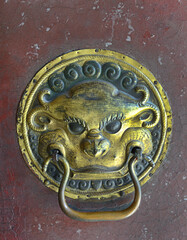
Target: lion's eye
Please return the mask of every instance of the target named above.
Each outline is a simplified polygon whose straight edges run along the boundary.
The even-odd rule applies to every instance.
[[[83,133],[85,129],[86,128],[77,122],[71,122],[73,123],[69,123],[69,129],[71,133],[77,135]]]
[[[115,120],[113,121],[108,123],[105,127],[105,131],[111,134],[115,134],[116,133],[121,129],[121,125],[122,125],[120,121],[119,120]]]

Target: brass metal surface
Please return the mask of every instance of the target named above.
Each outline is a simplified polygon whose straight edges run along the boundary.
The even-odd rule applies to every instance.
[[[103,198],[120,197],[121,192],[129,193],[133,191],[133,182],[128,170],[129,155],[134,147],[142,148],[142,156],[135,166],[135,170],[141,185],[148,181],[153,174],[159,167],[165,156],[171,131],[172,119],[170,106],[166,95],[162,87],[152,74],[144,67],[134,60],[122,54],[106,50],[86,49],[67,53],[57,58],[46,65],[34,76],[24,93],[19,107],[17,121],[17,131],[21,150],[27,164],[46,186],[58,192],[64,174],[51,156],[54,149],[58,149],[60,153],[68,162],[71,172],[69,179],[66,186],[65,195],[75,199],[79,198],[84,199],[94,198],[99,199]]]

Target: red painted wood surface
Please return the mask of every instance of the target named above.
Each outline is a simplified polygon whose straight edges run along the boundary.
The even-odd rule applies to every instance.
[[[0,240],[60,240],[72,239],[93,240],[98,239],[125,240],[187,240],[186,203],[187,197],[186,148],[186,116],[187,90],[185,74],[186,70],[186,24],[187,16],[186,9],[187,5],[185,0],[162,1],[148,0],[129,0],[125,1],[103,0],[88,1],[84,0],[32,0],[19,1],[4,0],[0,1],[0,21],[1,25],[0,36],[0,124],[0,157]],[[115,222],[85,223],[71,220],[62,213],[58,205],[57,194],[43,186],[27,167],[20,153],[16,135],[16,112],[19,100],[24,89],[34,74],[46,63],[62,53],[75,49],[83,48],[103,48],[121,52],[135,59],[147,67],[158,79],[168,94],[173,112],[173,135],[168,156],[159,172],[143,188],[143,196],[141,206],[137,213],[126,220]]]

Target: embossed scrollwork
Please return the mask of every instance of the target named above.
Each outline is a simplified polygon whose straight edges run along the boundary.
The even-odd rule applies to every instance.
[[[99,78],[99,77],[101,73],[101,66],[98,62],[94,61],[89,61],[85,62],[82,68],[83,72],[86,77],[93,78]]]
[[[155,127],[158,123],[160,119],[160,113],[159,108],[152,104],[149,104],[147,103],[144,108],[144,116],[143,113],[140,117],[140,119],[142,122],[143,123],[142,126],[147,128],[151,128]],[[144,117],[146,112],[148,113],[147,116],[148,117]]]
[[[55,92],[62,92],[64,88],[64,83],[62,79],[61,75],[54,75],[50,77],[48,81],[49,87]]]
[[[74,81],[78,79],[79,78],[81,73],[81,69],[80,65],[76,64],[71,64],[67,66],[64,71],[64,75],[66,79],[70,81]]]
[[[30,128],[35,131],[40,132],[45,131],[49,128],[47,126],[50,124],[51,120],[49,114],[44,109],[40,108],[36,108],[32,110],[29,114],[27,120],[27,122]]]
[[[139,118],[140,122],[141,122],[141,126],[147,128],[154,128],[158,123],[160,119],[160,111],[158,107],[153,104],[149,103],[144,104],[146,105],[141,105],[132,111],[132,109],[129,113],[129,115],[130,116],[126,115],[126,119],[135,119]]]
[[[46,99],[51,97],[51,90],[49,89],[42,89],[38,94],[38,100],[41,105],[42,105],[41,107],[37,107],[31,110],[28,115],[27,120],[28,125],[31,129],[35,131],[40,132],[48,130],[48,126],[53,122],[53,119],[50,114],[49,109],[49,101],[50,100]]]
[[[70,187],[74,189],[78,188],[78,181],[74,180],[71,179],[68,184],[69,186]]]
[[[116,184],[117,186],[121,186],[125,183],[124,182],[123,178],[120,178],[116,179]]]
[[[148,88],[146,86],[141,84],[142,85],[137,85],[135,89],[136,92],[138,93],[142,93],[143,95],[142,99],[139,101],[140,106],[141,105],[145,105],[148,100],[149,100],[150,94]]]
[[[160,137],[160,131],[157,129],[153,131],[152,134],[153,138],[155,139],[159,139]]]
[[[43,90],[39,92],[38,97],[39,103],[46,109],[47,109],[48,103],[47,98],[46,100],[47,96],[49,96],[47,97],[51,96],[51,92],[50,89],[43,89]]]
[[[105,63],[102,68],[103,73],[106,79],[111,80],[115,80],[119,79],[119,78],[121,74],[121,70],[120,66],[114,63]]]
[[[88,190],[90,187],[90,181],[82,180],[79,182],[79,189],[82,190]]]
[[[128,90],[133,89],[136,85],[138,80],[136,74],[130,71],[125,71],[122,76],[121,81],[123,87]]]
[[[135,167],[136,173],[139,174],[142,170],[143,169],[141,164],[139,163],[137,163]]]
[[[114,179],[111,179],[107,180],[103,180],[103,187],[106,189],[110,189],[115,187],[115,180]]]

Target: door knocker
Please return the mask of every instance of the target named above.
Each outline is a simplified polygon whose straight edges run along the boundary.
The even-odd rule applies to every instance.
[[[25,160],[30,168],[45,185],[58,193],[60,206],[63,212],[70,217],[78,220],[89,221],[120,220],[132,215],[138,209],[141,199],[141,185],[147,182],[159,167],[167,151],[169,138],[171,133],[172,121],[171,110],[168,99],[161,85],[147,69],[134,60],[124,55],[112,51],[95,49],[85,49],[71,52],[60,56],[43,67],[33,78],[23,94],[17,114],[17,131],[21,150]],[[135,191],[133,203],[125,209],[112,211],[92,211],[86,212],[73,209],[66,203],[66,196],[73,199],[92,200],[100,200],[110,198],[120,198],[122,192],[126,194]]]

